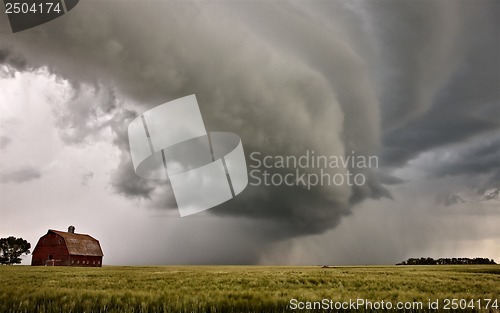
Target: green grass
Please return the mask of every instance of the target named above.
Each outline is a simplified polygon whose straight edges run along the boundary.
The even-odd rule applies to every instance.
[[[443,299],[460,299],[475,300],[488,298],[497,300],[500,306],[500,266],[480,265],[459,265],[455,266],[376,266],[323,268],[315,267],[220,266],[168,266],[81,268],[11,266],[0,266],[0,312],[196,312],[292,312],[289,302],[292,297],[301,301],[320,301],[325,298],[337,301],[347,301],[358,298],[373,301],[423,301],[424,310],[405,310],[398,312],[436,312],[427,308],[428,299],[440,299],[440,312],[478,312],[477,308],[464,310],[443,310]],[[362,309],[354,312],[382,312]],[[483,312],[500,312],[491,308]],[[340,312],[353,312],[349,309]]]

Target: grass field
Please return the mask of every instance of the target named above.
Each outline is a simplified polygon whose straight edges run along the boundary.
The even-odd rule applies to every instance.
[[[500,312],[491,307],[485,311],[486,299],[495,299],[500,306],[500,266],[488,265],[476,266],[458,265],[454,266],[379,266],[323,268],[315,267],[220,266],[168,266],[80,268],[12,266],[0,266],[0,312],[241,312],[326,312],[330,310],[293,310],[290,301],[293,297],[299,301],[319,301],[326,299],[341,302],[355,301],[359,298],[379,303],[383,300],[394,305],[406,301],[423,303],[423,309],[398,310],[401,312]],[[460,305],[467,303],[468,309],[462,309],[445,309],[445,299],[464,299]],[[385,312],[364,307],[348,308],[339,312]],[[428,310],[428,299],[439,300],[439,310]],[[478,310],[479,299],[483,308]],[[473,299],[474,309],[470,306]]]

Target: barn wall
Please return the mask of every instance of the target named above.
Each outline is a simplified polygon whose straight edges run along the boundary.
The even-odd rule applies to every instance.
[[[66,266],[70,265],[70,258],[69,253],[64,240],[61,236],[53,233],[48,233],[40,238],[34,251],[33,252],[32,261],[31,265],[38,266],[52,265],[59,266]]]
[[[101,267],[102,265],[102,256],[86,256],[74,255],[70,255],[70,260],[69,264],[70,266],[91,267]]]

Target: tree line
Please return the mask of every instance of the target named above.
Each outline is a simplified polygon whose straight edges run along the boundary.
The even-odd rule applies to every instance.
[[[496,264],[493,259],[483,258],[444,258],[434,259],[429,257],[425,258],[424,257],[420,258],[411,258],[395,265],[452,265],[473,264]]]
[[[15,264],[20,264],[22,260],[19,258],[23,255],[28,255],[30,252],[31,244],[22,238],[18,238],[11,236],[7,238],[0,238],[0,264],[10,265]]]

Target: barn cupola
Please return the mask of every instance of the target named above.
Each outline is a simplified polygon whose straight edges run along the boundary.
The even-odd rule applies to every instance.
[[[75,227],[72,225],[68,227],[68,233],[73,233],[73,235],[75,231]]]

